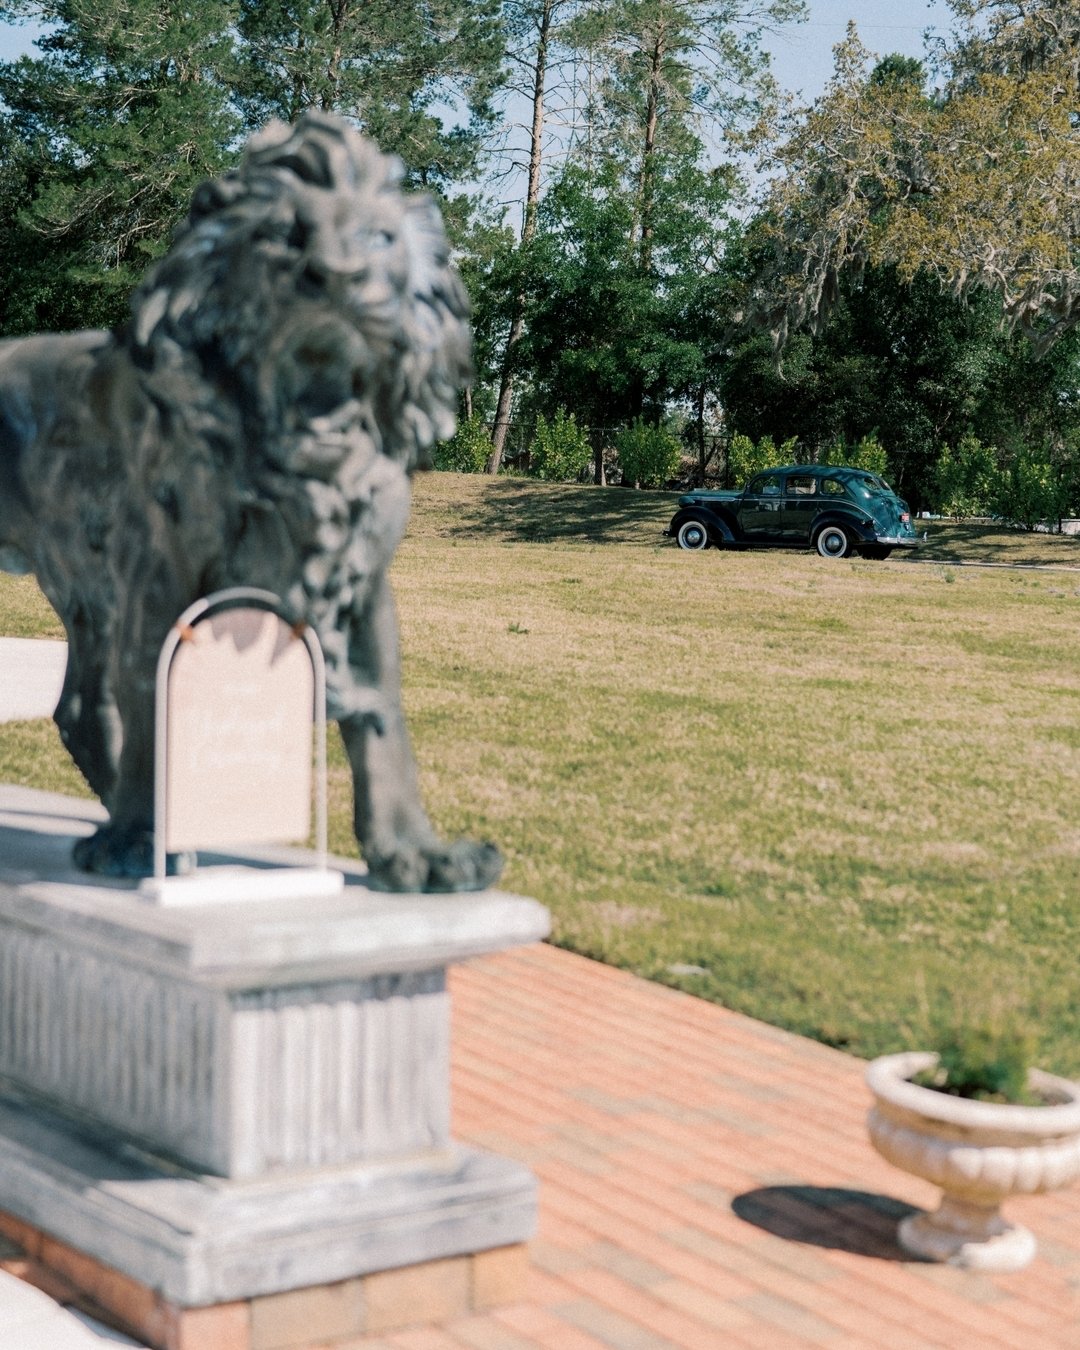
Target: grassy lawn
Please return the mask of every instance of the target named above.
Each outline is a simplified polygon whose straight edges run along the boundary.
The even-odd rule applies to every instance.
[[[1080,540],[934,523],[921,560],[826,561],[808,552],[683,553],[661,538],[673,497],[433,474],[418,481],[413,526],[394,566],[404,637],[407,705],[431,813],[446,832],[489,836],[507,852],[506,884],[551,906],[558,943],[865,1055],[924,1041],[927,1016],[958,1001],[975,1010],[1028,1012],[1039,1020],[1046,1065],[1080,1076],[1080,980],[1075,953],[1080,827]],[[45,723],[0,728],[0,777],[72,790],[59,743]],[[55,620],[23,580],[0,584],[0,630],[54,632]],[[348,783],[339,753],[333,769],[333,846],[348,852]],[[976,561],[1050,564],[1046,571],[970,568]]]

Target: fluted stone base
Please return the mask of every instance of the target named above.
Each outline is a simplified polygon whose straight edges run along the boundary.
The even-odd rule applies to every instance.
[[[367,889],[361,866],[334,859],[347,878],[342,894],[297,902],[274,900],[160,909],[140,899],[136,884],[84,877],[69,862],[74,837],[92,831],[101,814],[94,804],[0,786],[0,1208],[160,1292],[178,1306],[219,1303],[522,1242],[532,1233],[536,1186],[527,1168],[456,1145],[450,1138],[448,964],[546,936],[548,913],[533,901],[499,892],[443,896],[388,895]],[[276,861],[304,863],[300,852],[282,851]]]

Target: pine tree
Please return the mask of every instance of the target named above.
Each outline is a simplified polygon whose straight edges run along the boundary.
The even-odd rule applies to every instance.
[[[42,55],[0,65],[0,96],[6,109],[0,129],[0,256],[21,264],[9,268],[6,293],[0,301],[0,328],[7,332],[115,323],[126,314],[126,296],[149,262],[164,250],[196,184],[231,161],[239,121],[229,108],[226,80],[231,60],[232,9],[227,0],[203,0],[197,7],[168,0],[48,0],[48,4],[17,0],[4,7],[7,15],[31,13],[55,28],[38,43]]]
[[[497,0],[239,0],[237,98],[247,125],[253,129],[273,117],[289,121],[310,106],[349,117],[386,152],[399,155],[414,182],[438,191],[475,173],[484,135],[492,120],[491,100],[501,78],[504,37]]]
[[[550,85],[553,75],[560,77],[567,64],[572,64],[574,53],[564,40],[565,29],[581,9],[581,0],[508,0],[504,10],[511,43],[507,54],[515,71],[507,86],[519,95],[529,109],[525,197],[520,236],[520,250],[526,253],[535,235],[548,133]],[[526,324],[526,296],[520,286],[515,286],[507,333],[503,350],[495,414],[492,430],[492,451],[487,466],[488,473],[497,474],[502,463],[513,403],[515,362]]]

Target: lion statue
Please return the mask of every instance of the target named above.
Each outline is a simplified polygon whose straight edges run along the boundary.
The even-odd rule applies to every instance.
[[[397,623],[386,572],[407,520],[412,471],[430,465],[431,446],[454,431],[457,393],[470,371],[466,296],[452,269],[439,215],[430,200],[401,193],[401,169],[339,119],[309,111],[293,128],[274,123],[250,141],[238,168],[199,188],[168,254],[151,268],[132,298],[130,321],[120,330],[33,336],[0,344],[0,567],[33,572],[67,628],[70,661],[55,718],[68,751],[109,812],[109,822],[75,848],[79,867],[112,877],[145,875],[152,861],[154,676],[157,657],[170,625],[192,601],[226,587],[246,585],[270,590],[319,634],[327,662],[328,715],[339,722],[355,782],[355,831],[373,884],[388,890],[466,891],[492,884],[502,865],[493,845],[439,840],[425,813],[401,707]]]

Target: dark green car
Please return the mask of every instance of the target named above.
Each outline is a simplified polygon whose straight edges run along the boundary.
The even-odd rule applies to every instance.
[[[680,497],[677,510],[667,530],[684,550],[772,545],[815,548],[822,557],[841,558],[855,553],[867,558],[884,559],[897,547],[912,548],[923,542],[913,529],[910,509],[879,476],[862,469],[829,465],[791,465],[767,470],[754,476],[742,491],[699,490]]]

